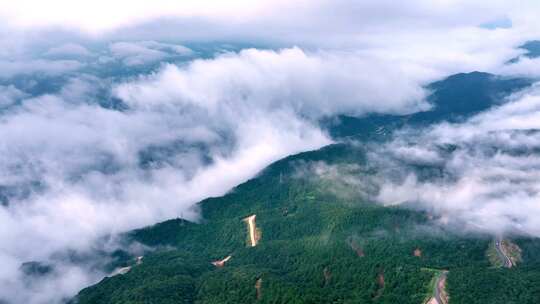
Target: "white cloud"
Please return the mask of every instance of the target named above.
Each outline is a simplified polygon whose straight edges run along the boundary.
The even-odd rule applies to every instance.
[[[110,51],[114,57],[121,59],[125,65],[130,66],[140,65],[159,61],[175,56],[189,56],[193,54],[193,51],[186,47],[181,45],[169,44],[152,41],[139,41],[137,42],[118,42],[112,43],[109,47]]]
[[[0,78],[8,78],[19,75],[38,75],[40,74],[52,76],[59,75],[79,70],[85,65],[75,60],[46,60],[42,59],[13,61],[9,60],[0,60]]]
[[[524,61],[502,68],[503,63],[520,54],[516,47],[528,39],[539,37],[538,1],[522,1],[519,5],[501,0],[466,1],[462,0],[439,1],[417,0],[402,4],[391,1],[316,0],[312,1],[141,1],[65,1],[0,1],[0,57],[0,78],[5,82],[12,76],[62,75],[67,82],[52,95],[30,97],[8,82],[0,88],[0,105],[22,104],[0,118],[0,185],[29,190],[13,198],[9,207],[0,207],[0,284],[0,298],[8,296],[16,303],[51,303],[100,277],[75,265],[63,265],[54,280],[29,290],[17,275],[21,261],[49,259],[52,253],[70,248],[86,250],[96,238],[180,215],[196,220],[198,213],[190,207],[201,198],[223,194],[233,186],[249,178],[271,162],[293,153],[317,148],[331,141],[312,122],[328,114],[405,113],[426,109],[423,85],[452,73],[479,70],[535,76],[535,61]],[[392,195],[440,202],[436,210],[477,225],[477,229],[492,229],[489,219],[510,230],[537,233],[535,219],[506,206],[514,201],[537,215],[534,202],[537,176],[526,165],[536,165],[534,157],[500,155],[490,160],[467,149],[447,161],[431,143],[445,140],[467,146],[479,141],[483,148],[493,144],[509,148],[537,146],[536,136],[500,128],[525,129],[536,126],[535,93],[523,100],[476,118],[463,125],[441,125],[421,136],[421,145],[405,146],[396,141],[388,156],[409,163],[442,164],[457,175],[456,183],[426,183],[412,175],[380,196],[385,201],[396,202]],[[148,75],[125,79],[108,69],[118,59],[129,67],[196,55],[180,41],[256,44],[284,48],[278,51],[251,49],[176,66],[168,64]],[[493,185],[516,191],[495,201],[491,197],[494,191],[486,180],[503,175],[525,181],[517,186],[504,178]],[[123,113],[97,106],[109,92],[130,107]],[[485,29],[479,26],[503,17],[513,24],[510,28]],[[83,56],[88,66],[74,60],[45,60],[43,55],[61,59]],[[155,158],[142,168],[141,156],[144,152]],[[94,77],[77,73],[85,67],[85,73],[98,71]],[[109,80],[99,77],[101,71],[113,74]],[[355,184],[348,176],[343,184]]]
[[[321,147],[331,141],[313,122],[320,117],[340,113],[392,112],[399,113],[415,111],[427,107],[423,100],[424,92],[419,84],[431,74],[409,74],[399,66],[368,55],[364,57],[354,52],[307,52],[294,48],[277,51],[246,50],[236,54],[225,54],[211,60],[198,60],[183,66],[167,65],[155,73],[115,85],[113,93],[130,108],[123,112],[99,108],[96,92],[108,86],[107,81],[88,75],[73,76],[56,95],[45,95],[24,100],[22,105],[0,121],[1,154],[0,161],[0,184],[15,188],[29,189],[30,196],[15,197],[8,207],[2,208],[0,228],[0,245],[5,261],[13,270],[22,262],[30,260],[48,260],[51,254],[69,248],[87,251],[93,240],[108,233],[117,233],[180,215],[190,219],[198,219],[197,210],[191,209],[194,203],[208,196],[219,196],[274,161],[291,154]],[[174,147],[171,154],[152,156],[159,158],[141,169],[141,155],[153,147]],[[15,292],[8,295],[19,301],[33,303],[44,301],[43,293]],[[56,292],[44,300],[51,301],[74,291],[60,275]],[[5,291],[20,290],[10,271],[0,272],[0,280],[15,287]],[[96,273],[77,282],[93,282]],[[42,185],[37,189],[31,187],[36,180]],[[39,250],[27,244],[42,244]],[[394,89],[388,93],[388,83]]]
[[[73,43],[67,43],[62,45],[50,48],[45,54],[45,55],[50,56],[55,56],[64,57],[62,56],[86,57],[91,55],[91,53],[88,49],[81,45]]]
[[[34,290],[25,289],[24,282],[14,274],[22,262],[34,260],[49,261],[52,254],[66,249],[89,250],[96,239],[110,233],[117,233],[177,216],[195,220],[200,216],[192,204],[209,196],[218,196],[251,177],[272,162],[291,154],[320,147],[331,142],[322,131],[287,107],[276,109],[258,108],[257,99],[239,109],[234,102],[222,104],[222,113],[209,113],[196,108],[187,109],[172,103],[167,109],[144,105],[138,100],[139,105],[124,112],[105,109],[92,102],[92,82],[99,82],[99,78],[74,78],[56,95],[46,95],[24,100],[21,106],[0,120],[0,184],[10,187],[30,189],[30,196],[14,197],[8,207],[0,207],[0,258],[3,264],[10,264],[0,272],[0,283],[11,288],[0,290],[0,296],[19,303],[48,303],[53,302],[98,279],[100,274],[92,273],[82,276],[87,270],[76,265],[62,265],[66,272],[48,279],[47,284]],[[141,153],[152,147],[164,147],[172,151],[170,155],[155,155],[155,160],[145,169],[141,168]],[[145,97],[150,105],[160,101],[159,91],[167,89],[167,82],[155,87],[154,95],[147,93]],[[144,86],[144,79],[131,84],[126,82],[123,86]],[[132,96],[123,96],[125,102],[133,106]],[[74,272],[77,276],[75,282],[68,280]],[[53,285],[56,292],[44,292]],[[40,184],[37,190],[32,186],[37,180]]]
[[[508,76],[513,76],[535,78],[537,79],[540,78],[540,58],[529,58],[524,56],[520,56],[517,62],[507,64],[495,70],[498,74]]]
[[[378,26],[382,23],[390,25],[405,25],[416,27],[427,24],[462,25],[479,25],[503,16],[507,16],[519,25],[532,19],[532,8],[538,8],[537,1],[522,1],[519,6],[500,0],[466,2],[462,0],[438,1],[417,0],[402,4],[397,4],[393,1],[353,1],[349,0],[277,1],[260,0],[256,1],[234,0],[225,3],[216,0],[188,1],[173,2],[164,0],[158,0],[151,3],[141,0],[126,1],[122,0],[113,2],[104,0],[73,2],[65,0],[52,0],[45,3],[28,0],[14,1],[1,1],[0,5],[3,19],[13,26],[32,27],[55,26],[77,27],[92,32],[99,32],[163,17],[205,19],[224,24],[250,24],[260,25],[259,20],[263,23],[290,27],[296,24],[297,28],[306,29],[313,24],[318,32],[324,25],[331,30],[353,26],[362,26],[370,28],[374,25]]]
[[[122,42],[116,42],[118,43],[111,44],[109,48],[113,56],[119,58],[123,59],[124,64],[128,65],[138,65],[150,62],[158,61],[163,59],[167,57],[166,53],[158,50],[150,49],[140,45],[132,43]]]
[[[176,44],[156,42],[157,41],[140,41],[135,43],[136,44],[150,49],[154,49],[159,50],[170,53],[174,55],[188,56],[193,55],[193,51],[190,49],[182,45]]]
[[[242,17],[251,16],[255,13],[262,12],[271,5],[270,1],[261,1],[255,2],[244,0],[234,0],[223,3],[222,1],[206,0],[194,2],[190,1],[174,2],[163,0],[158,0],[151,3],[142,0],[124,1],[109,1],[101,0],[76,2],[61,0],[51,0],[46,3],[29,0],[21,0],[16,3],[5,1],[0,2],[2,16],[10,25],[26,27],[47,26],[64,26],[79,27],[88,31],[95,32],[156,18],[169,16],[184,17],[196,16],[209,17],[230,17],[237,16]]]
[[[171,105],[188,107],[192,106],[199,107],[215,115],[227,115],[226,109],[234,108],[235,112],[254,108],[267,110],[276,109],[292,109],[297,113],[315,118],[327,115],[342,113],[363,114],[372,112],[383,113],[407,113],[429,108],[424,101],[424,91],[421,86],[422,80],[429,79],[430,75],[418,75],[407,71],[394,64],[366,56],[345,52],[327,52],[307,53],[298,48],[277,51],[244,50],[238,54],[226,54],[212,60],[197,60],[183,68],[172,65],[168,65],[159,73],[141,81],[118,86],[115,93],[131,106],[137,108],[167,107]]]
[[[386,204],[400,204],[406,202],[416,202],[429,211],[441,216],[443,224],[454,224],[460,228],[497,234],[510,233],[540,236],[540,163],[540,91],[538,86],[512,97],[512,101],[499,107],[476,116],[462,124],[440,124],[424,132],[416,132],[406,131],[398,135],[394,141],[385,146],[383,150],[376,150],[372,155],[372,161],[385,162],[388,171],[392,178],[383,173],[380,181],[382,185],[378,199]],[[415,171],[410,167],[411,161],[408,155],[400,153],[405,149],[414,149],[416,158],[412,163],[433,164],[434,155],[438,162],[434,164],[443,167],[446,176],[435,176],[426,180],[420,179]],[[393,159],[398,159],[397,167],[388,169],[388,164]],[[444,148],[450,145],[456,147],[456,151],[450,152]],[[396,168],[401,168],[401,172],[396,175]],[[393,158],[383,151],[387,150]]]
[[[10,86],[0,86],[0,109],[4,108],[11,105],[17,101],[27,96],[26,94],[12,85],[8,85]]]

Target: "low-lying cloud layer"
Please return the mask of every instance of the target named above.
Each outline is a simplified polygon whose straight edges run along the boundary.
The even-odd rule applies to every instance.
[[[228,1],[226,5],[218,1],[128,1],[108,1],[78,2],[59,0],[37,2],[24,0],[1,3],[0,48],[0,265],[0,299],[15,303],[54,303],[104,276],[92,265],[82,265],[63,259],[66,251],[89,255],[102,237],[178,216],[197,221],[199,215],[193,204],[206,197],[220,195],[254,175],[271,162],[291,154],[320,147],[333,141],[316,125],[319,118],[340,114],[405,113],[428,110],[424,85],[453,73],[480,70],[538,78],[538,73],[528,64],[537,59],[523,58],[508,65],[504,63],[524,53],[516,48],[526,40],[538,38],[537,1],[525,1],[518,6],[504,1],[412,1],[405,5],[390,1]],[[434,134],[447,127],[454,131],[473,126],[474,120],[462,126],[441,126],[419,137],[427,142],[415,148],[395,142],[386,149],[397,155],[448,167],[458,166],[460,158],[448,163],[431,147]],[[54,275],[29,282],[19,265],[28,261],[45,261],[55,265]],[[463,138],[451,139],[462,146],[458,152],[488,168],[495,166],[491,159],[479,157]],[[500,131],[501,138],[535,139],[536,133],[518,135],[526,131]],[[441,192],[439,185],[429,185],[411,177],[413,188],[429,186]],[[532,183],[518,183],[532,200]],[[510,225],[511,229],[533,233],[534,222],[521,229]],[[515,162],[529,160],[521,155],[504,155]],[[475,182],[485,187],[484,177],[478,176]],[[478,133],[477,140],[487,141],[491,138]],[[381,201],[396,202],[382,193]],[[103,246],[111,250],[116,242],[112,241]],[[463,170],[478,173],[463,164]],[[451,210],[445,202],[440,209]],[[490,197],[482,192],[474,197]],[[387,186],[406,187],[404,183]]]
[[[455,225],[461,229],[498,234],[519,234],[540,237],[540,135],[540,89],[537,85],[512,97],[511,101],[494,109],[478,115],[461,124],[439,124],[426,131],[405,130],[398,133],[395,140],[374,152],[371,156],[371,161],[379,163],[383,169],[381,175],[381,189],[376,199],[387,205],[412,203],[440,216],[440,223],[447,225]]]
[[[170,44],[153,41],[141,41],[139,42],[118,42],[112,43],[109,47],[111,54],[112,52],[113,57],[121,59],[126,66],[132,66],[150,63],[166,59],[170,57],[179,56],[183,57],[192,55],[193,51],[186,47],[181,45]]]
[[[429,105],[424,102],[425,92],[420,85],[421,81],[410,74],[398,71],[387,63],[367,56],[360,56],[344,52],[308,54],[300,49],[294,48],[278,51],[245,50],[237,54],[224,55],[212,60],[196,60],[185,69],[172,65],[166,66],[158,75],[149,77],[137,82],[119,86],[115,91],[118,96],[127,102],[130,107],[139,108],[165,107],[171,105],[179,105],[204,109],[207,113],[225,118],[229,115],[237,116],[243,110],[270,112],[274,110],[291,110],[298,114],[313,118],[344,113],[359,115],[366,113],[409,113],[428,109]],[[358,72],[377,70],[378,76]],[[387,82],[392,83],[393,90],[389,92]],[[235,113],[227,112],[230,107]]]
[[[220,195],[254,175],[270,163],[291,154],[318,148],[332,141],[318,126],[316,121],[325,116],[349,113],[355,115],[370,113],[409,113],[428,109],[422,84],[432,75],[415,74],[376,58],[351,52],[309,52],[295,47],[278,51],[251,49],[187,63],[165,64],[154,72],[144,75],[118,74],[108,78],[94,76],[92,70],[66,71],[60,75],[47,73],[31,81],[13,82],[32,93],[25,92],[13,85],[2,86],[3,109],[0,118],[0,173],[2,207],[0,211],[0,258],[6,266],[0,274],[0,281],[7,287],[1,296],[13,302],[46,303],[72,295],[80,288],[93,282],[103,275],[92,266],[60,261],[55,257],[68,250],[85,253],[93,250],[96,239],[177,216],[197,221],[199,215],[192,205],[205,197]],[[39,261],[56,265],[55,275],[33,282],[30,289],[19,267],[26,261]],[[147,42],[111,44],[109,52],[127,59],[134,54],[132,45],[169,50],[173,45]],[[72,45],[53,50],[53,54],[82,52]],[[116,62],[90,63],[106,69]],[[378,77],[356,71],[378,71]],[[58,83],[50,88],[41,88],[44,83]],[[174,52],[186,51],[176,45]],[[83,57],[98,58],[90,52]],[[393,90],[388,90],[389,79]]]
[[[199,215],[192,205],[205,197],[222,195],[232,187],[252,176],[271,162],[291,154],[320,147],[331,142],[312,122],[304,119],[290,107],[259,107],[261,95],[228,98],[224,91],[213,101],[220,111],[211,111],[203,104],[197,105],[183,95],[184,90],[170,91],[177,86],[183,87],[180,81],[167,82],[168,72],[181,73],[187,82],[200,82],[199,93],[212,91],[211,74],[199,76],[189,67],[183,69],[169,65],[155,75],[116,85],[110,89],[129,107],[123,111],[103,107],[88,94],[99,80],[93,77],[71,79],[58,94],[25,98],[12,88],[6,88],[5,100],[11,104],[16,96],[19,103],[6,109],[0,120],[1,153],[0,164],[1,169],[0,183],[3,187],[4,205],[0,210],[0,258],[5,266],[0,274],[0,281],[11,288],[3,289],[2,296],[16,302],[39,303],[58,300],[63,296],[72,295],[77,289],[95,280],[97,274],[79,277],[75,282],[60,275],[59,282],[48,278],[48,284],[26,288],[17,275],[21,263],[28,261],[48,261],[53,254],[70,249],[82,251],[91,249],[94,240],[105,235],[124,231],[176,216],[197,220]],[[271,73],[247,85],[264,86]],[[210,61],[197,63],[204,70],[206,65],[213,69],[220,65]],[[55,281],[53,298],[44,297],[53,283],[49,281]],[[88,270],[71,267],[68,271],[83,274]],[[240,78],[237,89],[242,89],[247,80]],[[128,93],[145,87],[143,95]]]

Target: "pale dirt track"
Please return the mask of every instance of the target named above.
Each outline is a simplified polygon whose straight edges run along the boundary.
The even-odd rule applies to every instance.
[[[250,241],[250,245],[251,247],[255,247],[256,246],[258,241],[258,237],[256,229],[256,225],[255,218],[256,220],[256,215],[252,215],[244,219],[248,225],[248,229]]]
[[[503,267],[510,268],[513,266],[513,263],[509,256],[506,253],[503,247],[502,241],[504,240],[500,239],[500,238],[495,241],[495,247],[497,254],[502,262],[503,262]]]
[[[219,267],[223,267],[227,261],[228,262],[231,258],[232,256],[230,255],[225,258],[221,260],[219,260],[212,262],[213,265],[219,268]]]

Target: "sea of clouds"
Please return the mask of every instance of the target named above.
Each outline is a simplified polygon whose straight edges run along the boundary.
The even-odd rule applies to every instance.
[[[397,133],[394,140],[375,149],[370,156],[370,163],[379,165],[382,169],[379,178],[380,189],[375,199],[386,205],[393,205],[411,203],[437,216],[440,224],[466,231],[473,231],[495,235],[520,235],[540,237],[540,133],[540,87],[536,85],[509,97],[506,103],[480,114],[462,123],[441,123],[424,130],[404,129]],[[441,173],[427,179],[418,174],[418,166],[438,168]]]
[[[510,65],[504,63],[524,52],[516,47],[538,36],[537,2],[531,0],[518,7],[503,1],[413,1],[404,5],[389,1],[233,1],[225,5],[212,1],[173,5],[168,1],[97,1],[78,3],[62,0],[40,1],[1,2],[0,49],[0,260],[0,303],[57,303],[106,275],[98,266],[65,256],[92,256],[97,251],[113,251],[118,245],[113,235],[177,216],[196,221],[200,217],[195,204],[204,198],[222,195],[277,160],[295,153],[319,148],[334,141],[317,125],[320,118],[342,114],[361,116],[373,113],[405,114],[428,110],[426,85],[453,73],[480,70],[527,77],[538,77],[538,59],[523,58]],[[400,189],[407,193],[429,188],[432,196],[418,200],[427,203],[447,192],[457,195],[469,181],[480,187],[463,200],[463,209],[449,207],[458,200],[443,200],[436,208],[457,217],[465,214],[489,230],[477,219],[494,205],[503,211],[508,210],[503,203],[493,203],[488,181],[495,179],[501,189],[519,189],[503,197],[508,201],[524,200],[535,209],[534,157],[500,152],[481,157],[483,148],[498,143],[503,151],[511,139],[515,145],[537,139],[537,133],[515,127],[491,131],[487,116],[492,115],[502,128],[502,115],[508,115],[508,126],[512,121],[534,129],[534,110],[518,113],[522,98],[531,106],[537,98],[532,89],[507,106],[490,112],[461,125],[441,125],[420,135],[416,148],[397,140],[383,149],[396,157],[416,157],[421,161],[441,162],[450,170],[469,173],[442,185],[419,182],[412,174],[402,183],[384,185],[380,200],[388,204],[399,203],[391,194]],[[513,230],[535,233],[535,222],[499,211],[493,218]],[[46,277],[30,278],[20,269],[23,262],[38,261],[55,266]],[[462,147],[450,160],[443,160],[431,147],[444,139]],[[495,178],[504,173],[513,174],[518,181]],[[463,136],[451,137],[461,131]],[[482,197],[482,203],[472,203]]]

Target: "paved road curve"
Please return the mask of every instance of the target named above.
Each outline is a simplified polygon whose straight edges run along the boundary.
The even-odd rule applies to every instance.
[[[447,304],[447,298],[445,288],[447,275],[448,271],[442,271],[440,275],[438,276],[434,292],[434,297],[438,304]]]

